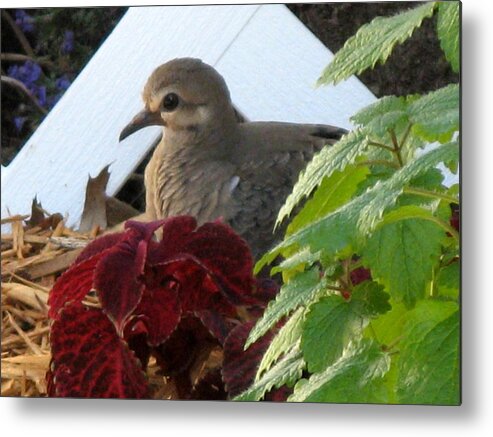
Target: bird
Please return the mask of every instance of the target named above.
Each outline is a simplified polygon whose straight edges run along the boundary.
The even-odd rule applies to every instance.
[[[279,239],[282,228],[274,232],[277,214],[296,182],[300,172],[322,147],[334,144],[346,133],[345,129],[325,124],[302,124],[268,121],[243,121],[235,109],[225,79],[212,67],[198,58],[178,58],[169,61],[155,69],[147,80],[142,93],[144,108],[121,130],[120,141],[144,127],[155,125],[163,127],[163,134],[144,172],[144,182],[146,193],[146,208],[144,216],[151,221],[179,215],[194,216],[199,224],[221,219],[231,226],[250,246],[253,257],[257,259]]]

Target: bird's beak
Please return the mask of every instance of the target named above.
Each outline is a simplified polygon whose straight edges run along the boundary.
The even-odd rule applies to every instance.
[[[119,138],[120,142],[132,134],[141,129],[145,127],[153,125],[157,125],[164,126],[165,124],[161,117],[159,112],[152,112],[148,110],[144,109],[137,114],[131,121],[121,132]]]

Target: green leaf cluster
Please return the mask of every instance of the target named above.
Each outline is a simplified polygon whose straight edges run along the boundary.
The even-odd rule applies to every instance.
[[[324,148],[305,169],[279,213],[277,225],[289,219],[285,238],[256,263],[257,272],[280,256],[285,259],[272,268],[272,273],[282,273],[284,284],[250,333],[245,349],[273,328],[277,332],[260,362],[255,380],[250,388],[238,396],[237,400],[260,400],[270,389],[287,385],[293,389],[289,402],[390,403],[456,405],[460,403],[460,292],[460,265],[459,234],[451,218],[453,208],[460,204],[458,186],[446,187],[437,166],[444,165],[456,172],[459,159],[459,85],[451,84],[425,95],[387,96],[360,111],[351,118],[356,127],[333,146]],[[395,45],[406,40],[427,17],[437,14],[437,33],[445,56],[456,72],[459,67],[459,2],[427,3],[396,16],[376,19],[359,30],[336,55],[321,76],[320,84],[335,83],[387,59]],[[303,202],[303,208],[294,216],[290,214]]]

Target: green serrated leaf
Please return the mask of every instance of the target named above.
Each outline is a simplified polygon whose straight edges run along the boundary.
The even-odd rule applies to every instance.
[[[438,141],[442,143],[450,141],[454,132],[459,130],[460,117],[459,96],[459,84],[451,84],[440,89],[427,94],[412,103],[409,107],[409,116],[412,123],[414,123],[412,130],[414,134],[421,137],[425,140],[431,142]]]
[[[387,392],[384,382],[384,378],[390,367],[390,359],[388,355],[382,352],[378,344],[371,340],[365,339],[358,342],[353,342],[347,347],[339,360],[321,372],[313,374],[308,380],[301,380],[295,386],[294,392],[287,400],[291,402],[324,402],[347,403],[387,403]]]
[[[379,227],[389,224],[404,220],[413,219],[421,219],[433,221],[435,218],[432,213],[429,209],[425,209],[417,205],[406,205],[391,211],[383,217],[382,221],[379,223]]]
[[[442,193],[446,191],[446,189],[442,183],[444,178],[443,172],[436,168],[432,168],[410,181],[409,185],[411,189],[417,188],[420,189],[438,193]],[[398,205],[403,206],[412,204],[424,205],[422,204],[430,205],[438,199],[421,195],[405,193],[398,199]]]
[[[325,289],[325,282],[321,281],[318,269],[313,269],[296,275],[289,283],[283,285],[275,300],[269,303],[262,316],[258,321],[250,333],[245,345],[245,349],[263,335],[276,323],[283,317],[289,314],[300,306],[309,304],[319,292]]]
[[[325,177],[311,199],[307,201],[302,210],[296,215],[287,228],[287,235],[294,233],[308,224],[313,222],[333,211],[344,204],[349,201],[356,191],[359,185],[366,177],[370,172],[368,168],[364,166],[347,165],[344,171],[334,171],[330,177]]]
[[[274,259],[284,250],[296,246],[304,247],[308,246],[312,252],[323,250],[325,256],[335,255],[350,245],[356,246],[374,229],[386,210],[393,206],[406,185],[414,178],[434,167],[439,163],[458,155],[458,146],[457,141],[438,147],[421,155],[400,170],[395,172],[389,179],[377,183],[363,194],[355,198],[340,208],[288,237],[269,252],[257,263],[257,267],[261,267]]]
[[[381,218],[385,210],[394,204],[396,200],[402,192],[404,187],[417,177],[435,167],[441,162],[445,162],[452,159],[458,159],[458,143],[456,141],[440,146],[416,158],[394,174],[391,178],[381,183],[376,183],[370,192],[374,194],[363,207],[359,215],[358,225],[361,231],[365,233],[370,232]]]
[[[403,303],[398,303],[390,299],[391,310],[370,322],[371,326],[369,330],[369,335],[375,335],[377,340],[382,344],[387,346],[393,344],[401,337],[403,328],[406,321],[406,318],[409,312],[406,308]]]
[[[440,269],[436,279],[436,289],[439,296],[447,297],[453,299],[459,299],[460,277],[460,265],[459,261],[455,261]]]
[[[352,301],[362,303],[359,306],[359,311],[366,316],[373,317],[383,314],[391,310],[391,306],[389,302],[391,296],[383,290],[383,286],[373,281],[366,281],[359,284],[352,289]]]
[[[295,348],[282,358],[257,381],[253,383],[251,387],[233,399],[236,401],[257,401],[262,399],[267,392],[274,388],[278,388],[284,385],[292,386],[301,376],[305,366],[305,363],[301,355],[299,348]]]
[[[321,256],[320,252],[315,253],[311,253],[308,248],[304,248],[291,256],[282,261],[279,265],[272,268],[271,271],[271,275],[281,272],[298,270],[303,271],[303,268],[309,266],[313,265],[315,262],[319,261]]]
[[[295,312],[272,340],[259,365],[255,381],[260,379],[263,373],[269,370],[274,363],[284,354],[293,348],[293,345],[298,344],[302,334],[302,327],[306,310],[305,308],[299,308]]]
[[[403,42],[411,36],[415,29],[419,27],[424,19],[432,16],[436,3],[426,3],[418,7],[391,17],[378,17],[360,28],[356,34],[347,41],[342,49],[338,51],[330,63],[323,72],[317,83],[318,85],[327,84],[336,84],[354,74],[358,74],[369,68],[373,68],[377,62],[385,62],[390,55],[395,45]]]
[[[351,117],[351,121],[358,125],[366,127],[368,131],[379,136],[385,136],[389,128],[395,128],[399,125],[407,124],[408,120],[407,108],[409,103],[407,97],[385,96],[374,103],[362,109],[358,113]]]
[[[285,217],[289,216],[295,206],[304,198],[309,196],[313,191],[322,181],[325,176],[331,176],[334,171],[341,171],[348,165],[354,163],[355,159],[363,152],[367,145],[365,131],[358,129],[345,135],[333,146],[323,148],[312,160],[301,174],[293,189],[292,193],[287,198],[277,217],[276,226],[282,222]]]
[[[435,223],[419,219],[403,219],[398,215],[409,210],[418,211],[418,207],[409,206],[400,208],[396,213],[389,213],[392,217],[396,216],[399,221],[391,221],[379,227],[369,239],[367,244],[362,253],[363,264],[371,270],[373,279],[383,284],[395,301],[403,301],[408,308],[413,307],[417,301],[424,298],[427,284],[432,278],[433,267],[436,263],[439,257],[444,230]]]
[[[320,372],[340,357],[345,347],[357,332],[361,332],[364,327],[365,320],[362,317],[360,312],[355,307],[360,303],[356,301],[347,301],[338,295],[332,295],[323,298],[311,306],[306,316],[306,320],[303,326],[301,345],[304,357],[308,367],[308,371],[312,373]]]
[[[460,25],[459,21],[460,7],[460,2],[456,1],[446,1],[438,3],[437,32],[442,49],[454,72],[458,73],[460,66],[459,58],[460,54],[459,49]]]
[[[406,113],[408,104],[406,98],[402,96],[385,96],[362,109],[351,117],[351,121],[356,124],[362,126],[366,126],[373,121],[391,112]]]
[[[420,175],[410,181],[410,185],[413,187],[429,190],[439,189],[443,189],[442,183],[444,178],[443,174],[438,168],[432,168]]]
[[[399,374],[397,384],[397,396],[400,403],[413,404],[427,404],[458,405],[460,401],[460,373],[459,316],[458,307],[456,303],[427,300],[420,303],[415,309],[405,326],[404,337],[400,343]]]

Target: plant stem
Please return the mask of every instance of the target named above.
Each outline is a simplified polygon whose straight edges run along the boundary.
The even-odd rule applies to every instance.
[[[47,114],[47,110],[41,106],[35,96],[32,95],[32,94],[23,83],[18,80],[8,76],[1,76],[0,79],[1,82],[10,85],[25,94],[33,103],[38,110],[43,114]]]
[[[394,347],[401,341],[404,336],[402,334],[394,339],[387,345],[386,344],[386,349],[387,351],[391,351],[393,347]]]
[[[23,49],[28,56],[32,57],[36,56],[35,55],[34,51],[31,46],[24,34],[12,18],[9,13],[2,9],[2,16],[8,23],[12,29]]]
[[[460,237],[459,234],[452,226],[438,218],[433,216],[429,216],[431,217],[423,217],[423,219],[431,221],[435,223],[439,226],[441,227],[447,232],[454,238],[458,241],[460,241]]]
[[[33,58],[30,56],[22,54],[16,53],[1,53],[0,56],[0,60],[4,61],[19,62],[24,62],[30,60],[45,66],[48,67],[53,67],[53,63],[50,61],[44,58]]]
[[[406,142],[408,138],[412,127],[412,123],[409,123],[406,129],[406,130],[403,135],[400,142],[400,149],[402,149],[402,148]]]
[[[410,187],[406,187],[403,191],[407,194],[413,194],[431,198],[443,200],[450,203],[454,203],[458,204],[459,200],[452,196],[442,193],[435,192],[418,188]]]
[[[377,142],[373,141],[369,141],[368,144],[370,146],[378,147],[389,151],[393,153],[394,153],[394,148],[382,143]]]
[[[399,165],[399,167],[403,167],[404,166],[401,154],[401,150],[397,139],[396,134],[394,129],[388,129],[392,141],[393,147],[394,145],[393,151],[398,161]]]
[[[347,291],[347,289],[346,287],[342,287],[327,285],[326,287],[327,289],[340,292]]]

